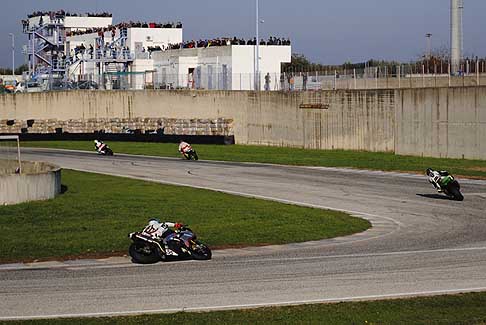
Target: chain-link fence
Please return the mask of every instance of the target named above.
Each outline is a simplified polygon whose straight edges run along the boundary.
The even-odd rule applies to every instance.
[[[181,74],[167,73],[166,68],[158,67],[152,70],[142,71],[129,71],[125,68],[101,73],[89,73],[72,75],[69,81],[64,78],[24,83],[24,88],[19,92],[32,92],[36,91],[84,89],[95,90],[132,90],[155,89],[165,90],[182,89],[215,90],[253,90],[257,89],[261,91],[306,91],[352,89],[387,89],[441,87],[486,86],[486,63],[478,61],[473,64],[464,65],[464,72],[460,72],[455,75],[452,74],[450,64],[431,67],[424,65],[404,65],[369,67],[357,69],[341,69],[321,71],[270,73],[261,72],[257,80],[255,73],[233,73],[228,69],[218,69],[209,67],[190,69],[191,73]]]

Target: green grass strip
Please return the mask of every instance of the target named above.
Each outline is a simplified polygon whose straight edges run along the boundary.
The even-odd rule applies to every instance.
[[[200,313],[183,313],[110,318],[41,320],[12,322],[7,324],[77,324],[218,324],[329,324],[337,325],[342,324],[363,324],[367,325],[376,324],[486,324],[486,293],[471,293],[458,295],[381,301],[361,302],[352,302],[333,304],[322,304],[242,310]]]
[[[351,217],[345,213],[290,205],[269,201],[247,198],[206,190],[160,184],[117,177],[63,170],[62,175],[62,183],[68,188],[65,193],[52,200],[27,203],[11,206],[0,206],[0,237],[2,241],[0,248],[0,261],[23,260],[89,254],[103,254],[115,252],[126,252],[130,242],[126,234],[141,229],[151,217],[156,217],[164,221],[177,221],[189,224],[204,242],[211,246],[243,246],[267,244],[279,244],[308,241],[347,235],[363,231],[370,227],[370,223],[363,219]],[[295,231],[296,227],[307,231]]]
[[[486,160],[451,159],[394,155],[393,153],[378,153],[359,151],[331,150],[316,150],[259,146],[253,146],[235,145],[231,146],[213,145],[194,145],[201,159],[211,160],[253,162],[307,166],[346,167],[362,169],[424,173],[427,167],[438,169],[447,170],[455,175],[486,178]],[[110,147],[117,153],[171,157],[180,157],[177,151],[179,144],[124,142],[109,142]],[[22,142],[22,146],[84,150],[94,151],[94,147],[91,141],[47,141],[37,142]]]

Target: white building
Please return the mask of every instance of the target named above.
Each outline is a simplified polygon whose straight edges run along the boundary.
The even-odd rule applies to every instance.
[[[162,87],[177,88],[211,89],[230,90],[255,90],[255,70],[256,45],[227,45],[204,48],[190,48],[153,52],[152,57],[155,72],[154,83]],[[260,60],[259,64],[260,78],[260,89],[266,89],[266,82],[269,90],[280,90],[281,64],[291,60],[291,46],[271,45],[259,45]]]
[[[54,16],[51,18],[48,14],[43,16],[36,16],[28,19],[30,27],[38,26],[39,27],[41,18],[43,24],[47,24],[53,22],[57,20],[64,25],[66,32],[77,31],[84,31],[90,28],[101,28],[106,27],[112,25],[113,21],[113,17],[99,17],[77,16],[66,16],[61,19],[59,19]]]
[[[171,44],[179,44],[183,42],[183,34],[182,25],[162,25],[150,23],[143,27],[132,27],[133,25],[120,24],[114,27],[112,17],[68,16],[52,14],[28,18],[28,29],[30,34],[30,56],[34,66],[45,65],[44,73],[50,73],[51,77],[56,73],[55,77],[64,76],[64,80],[76,81],[91,80],[98,82],[102,88],[110,89],[117,88],[144,89],[148,83],[157,88],[180,88],[234,90],[254,90],[257,78],[255,76],[256,45],[228,45],[164,50]],[[259,74],[260,89],[280,90],[281,63],[291,62],[291,45],[259,45]],[[44,48],[49,49],[42,53]]]
[[[145,28],[131,27],[123,29],[115,29],[115,37],[112,36],[112,32],[108,31],[104,33],[102,41],[106,45],[104,49],[100,49],[100,38],[98,33],[94,33],[70,36],[66,38],[66,52],[73,56],[78,57],[82,56],[82,62],[76,65],[73,65],[69,72],[73,79],[90,79],[99,81],[102,74],[107,72],[121,74],[122,69],[126,74],[128,88],[143,89],[146,82],[151,83],[152,72],[154,68],[153,61],[149,57],[148,49],[157,47],[165,48],[170,44],[182,42],[182,28]],[[87,49],[84,53],[76,56],[75,52],[75,48],[82,45]],[[117,49],[117,53],[113,53],[112,49]],[[122,48],[127,48],[126,52]],[[93,48],[91,52],[88,49]]]

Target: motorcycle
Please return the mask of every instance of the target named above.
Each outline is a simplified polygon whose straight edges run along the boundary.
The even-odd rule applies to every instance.
[[[183,153],[183,156],[188,160],[198,160],[198,156],[196,151],[193,149],[191,149]]]
[[[444,194],[446,195],[453,200],[462,201],[464,200],[464,196],[462,194],[460,190],[460,185],[458,181],[451,175],[446,171],[439,171],[441,178],[439,185]]]
[[[162,261],[166,261],[171,258],[182,259],[192,258],[195,260],[208,260],[212,258],[212,253],[209,247],[198,240],[196,234],[186,225],[166,236],[165,240],[161,241],[155,239],[148,234],[141,232],[134,232],[129,234],[129,238],[133,241],[128,250],[133,262],[141,264],[150,264]]]
[[[97,153],[101,155],[109,156],[113,156],[114,154],[111,148],[107,145],[103,143],[100,147],[96,149]]]

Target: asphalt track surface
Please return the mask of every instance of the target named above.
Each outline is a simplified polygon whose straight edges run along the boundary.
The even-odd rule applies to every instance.
[[[476,291],[486,291],[486,181],[460,180],[465,198],[463,202],[451,201],[436,193],[425,177],[417,175],[327,168],[290,167],[260,164],[230,163],[121,155],[105,157],[83,152],[36,149],[24,150],[22,159],[50,161],[65,168],[123,176],[145,180],[198,187],[310,206],[343,210],[370,220],[374,226],[366,232],[347,237],[299,244],[215,251],[211,261],[192,261],[161,263],[146,266],[134,265],[127,258],[22,264],[0,265],[0,320],[33,318],[120,315],[163,312],[216,310],[264,306],[388,298]],[[296,231],[312,231],[295,224]]]

